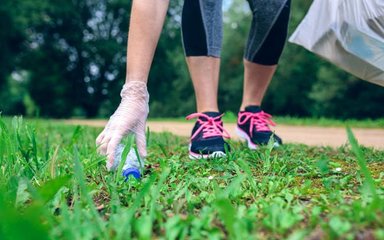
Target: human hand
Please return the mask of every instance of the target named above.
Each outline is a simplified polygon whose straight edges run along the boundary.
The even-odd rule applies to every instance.
[[[148,103],[149,99],[146,83],[139,81],[131,81],[125,84],[121,92],[121,102],[114,114],[110,118],[105,128],[96,139],[96,143],[100,154],[107,156],[107,163],[106,165],[108,170],[115,170],[113,169],[115,158],[115,152],[122,139],[129,134],[135,135],[138,152],[141,158],[145,158],[147,153],[146,150],[146,142],[145,127],[149,109]]]

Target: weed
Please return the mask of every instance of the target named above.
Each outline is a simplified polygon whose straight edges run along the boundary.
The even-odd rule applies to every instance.
[[[187,139],[174,136],[168,133],[157,134],[148,132],[148,156],[142,180],[129,179],[126,183],[120,172],[110,173],[105,169],[105,158],[96,153],[95,138],[101,129],[68,126],[52,121],[25,121],[20,118],[0,120],[0,239],[160,239],[226,239],[273,239],[342,238],[348,239],[369,236],[379,239],[384,236],[384,152],[359,146],[351,131],[347,130],[351,145],[337,149],[288,144],[274,150],[270,145],[253,152],[240,142],[231,142],[232,149],[227,158],[206,160],[189,160],[187,153]],[[132,140],[128,139],[126,143],[129,147]]]

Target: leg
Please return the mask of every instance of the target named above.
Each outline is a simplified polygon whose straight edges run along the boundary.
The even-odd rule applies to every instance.
[[[255,49],[251,47],[253,37],[251,32],[246,51],[246,55],[244,59],[244,89],[243,98],[241,106],[241,110],[244,110],[246,106],[255,105],[260,106],[263,98],[273,76],[276,70],[278,61],[282,52],[287,34],[287,30],[290,10],[290,0],[286,4],[283,8],[277,19],[263,43],[256,53],[252,53],[249,49]],[[254,28],[256,24],[255,19],[253,19],[252,27]]]
[[[219,77],[220,59],[212,57],[186,57],[189,70],[192,80],[195,92],[197,109],[197,112],[219,112],[217,100],[218,85],[219,81]]]
[[[257,105],[255,106],[260,106],[263,98],[277,67],[277,65],[271,65],[271,66],[254,63],[244,59],[244,76],[243,95],[242,102],[240,110],[244,111],[246,106]]]
[[[183,31],[183,39],[188,67],[192,79],[196,97],[197,109],[198,112],[218,112],[217,95],[219,79],[220,59],[219,60],[222,38],[222,0],[185,0],[183,11],[182,25]]]
[[[169,0],[134,0],[133,3],[131,13],[130,28],[128,37],[127,58],[127,68],[126,81],[142,81],[146,83],[156,47],[162,28],[168,7],[169,3]]]
[[[223,129],[223,124],[221,120],[221,115],[218,111],[217,96],[219,78],[220,58],[219,59],[222,39],[222,0],[185,0],[184,4],[182,20],[183,40],[186,56],[188,66],[193,83],[195,91],[198,113],[189,115],[186,119],[198,118],[192,132],[191,140],[189,148],[189,154],[190,158],[205,158],[225,156],[227,150],[229,150],[229,145],[224,141],[223,137],[229,137],[228,133]]]
[[[283,10],[277,5],[275,9],[279,9],[276,14],[276,21],[272,21],[272,26],[259,48],[255,41],[257,32],[256,29],[258,20],[255,15],[252,23],[252,27],[244,59],[244,90],[242,104],[238,117],[237,132],[239,136],[247,140],[249,148],[256,149],[258,145],[266,145],[272,139],[274,146],[278,146],[282,144],[282,140],[270,130],[270,125],[274,125],[270,115],[261,110],[260,106],[265,93],[276,70],[277,64],[285,43],[287,32],[290,8],[290,1],[282,2]],[[250,0],[250,4],[251,8],[256,6],[256,1]]]

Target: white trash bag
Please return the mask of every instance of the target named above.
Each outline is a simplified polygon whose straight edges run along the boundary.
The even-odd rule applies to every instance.
[[[362,79],[379,85],[384,86],[384,0],[314,0],[307,14],[288,41],[302,46],[310,51],[315,53],[335,64],[350,73]]]

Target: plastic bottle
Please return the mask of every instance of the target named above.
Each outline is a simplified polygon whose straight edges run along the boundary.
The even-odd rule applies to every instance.
[[[140,168],[144,161],[141,158],[141,165],[137,157],[136,152],[132,147],[126,157],[124,165],[122,169],[122,174],[125,178],[126,182],[128,180],[129,176],[133,176],[134,178],[139,179],[141,178]],[[117,169],[121,161],[123,152],[125,147],[123,144],[119,144],[116,150],[115,155],[115,159],[113,169]]]

